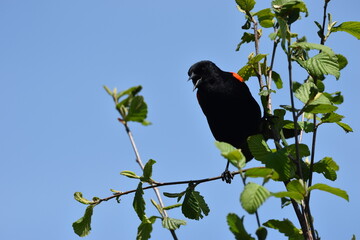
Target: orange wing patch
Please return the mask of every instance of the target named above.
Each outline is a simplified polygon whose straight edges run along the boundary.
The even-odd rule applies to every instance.
[[[237,73],[231,72],[233,76],[241,82],[244,82],[244,79],[239,75]]]

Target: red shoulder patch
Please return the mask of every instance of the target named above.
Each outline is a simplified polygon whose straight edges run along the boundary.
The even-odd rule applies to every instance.
[[[240,81],[240,82],[244,82],[244,79],[239,75],[237,73],[231,72],[233,76],[234,77]]]

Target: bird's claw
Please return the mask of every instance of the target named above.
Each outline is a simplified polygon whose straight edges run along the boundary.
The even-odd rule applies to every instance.
[[[222,181],[224,181],[229,184],[230,184],[234,176],[233,175],[230,171],[226,170],[221,174]]]

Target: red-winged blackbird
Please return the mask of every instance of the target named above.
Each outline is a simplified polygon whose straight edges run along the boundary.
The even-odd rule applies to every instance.
[[[197,98],[202,110],[205,115],[214,138],[218,141],[226,142],[237,148],[240,148],[245,156],[247,161],[251,160],[253,157],[248,147],[247,138],[252,135],[260,133],[261,115],[260,107],[252,95],[244,81],[238,74],[230,72],[224,72],[211,61],[201,61],[191,66],[188,72],[189,80],[191,79],[194,85],[194,90],[197,89]],[[232,177],[227,170],[228,164],[222,178],[230,183]]]

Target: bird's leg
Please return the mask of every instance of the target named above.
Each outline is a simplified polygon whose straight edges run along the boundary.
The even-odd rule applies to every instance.
[[[228,161],[224,172],[221,175],[222,180],[225,181],[225,182],[230,184],[232,179],[233,179],[233,175],[231,173],[228,169],[229,168],[229,164],[230,162]]]

